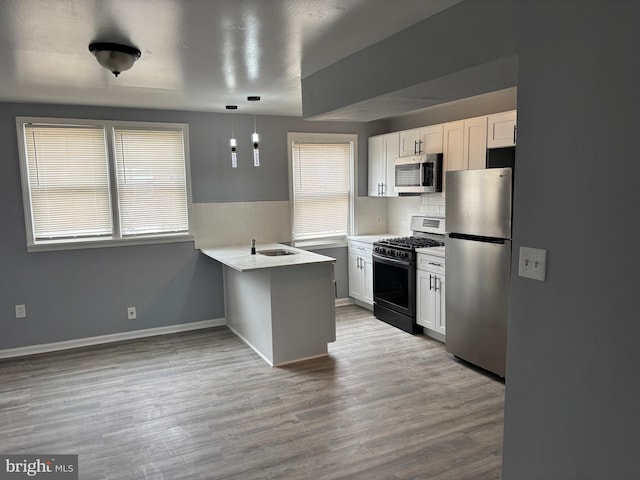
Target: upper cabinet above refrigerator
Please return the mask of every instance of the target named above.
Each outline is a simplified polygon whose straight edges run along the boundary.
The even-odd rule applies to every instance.
[[[446,171],[476,169],[484,169],[486,160],[487,138],[487,116],[482,116],[454,122],[450,122],[444,125],[444,159]]]
[[[488,115],[487,142],[487,149],[495,148],[515,146],[517,139],[517,110]]]

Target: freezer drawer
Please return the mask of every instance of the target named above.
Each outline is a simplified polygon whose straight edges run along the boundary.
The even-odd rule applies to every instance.
[[[501,376],[505,375],[508,308],[510,281],[511,240],[502,240],[491,242],[456,238],[449,234],[446,239],[446,267],[447,287],[445,300],[447,315],[446,350],[456,356]]]

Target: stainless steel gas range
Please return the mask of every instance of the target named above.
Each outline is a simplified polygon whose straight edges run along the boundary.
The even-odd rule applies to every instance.
[[[419,333],[423,330],[416,322],[416,248],[440,247],[444,245],[445,222],[443,218],[420,216],[412,216],[411,223],[412,236],[388,238],[373,243],[373,274],[374,316],[379,319],[410,333]]]

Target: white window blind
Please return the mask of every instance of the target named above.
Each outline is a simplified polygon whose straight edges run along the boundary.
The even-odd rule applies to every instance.
[[[31,203],[32,231],[35,240],[66,239],[106,236],[112,235],[112,225],[108,163],[104,128],[89,126],[25,124],[24,128],[28,184]]]
[[[179,232],[187,232],[189,228],[188,213],[184,145],[182,130],[149,130],[114,128],[114,137],[117,177],[120,226],[122,236]]]
[[[180,124],[18,117],[16,123],[20,141],[19,150],[27,233],[27,247],[29,251],[106,246],[110,245],[183,241],[189,239],[189,220],[190,192],[187,125]]]
[[[292,236],[294,242],[315,239],[344,238],[347,234],[349,219],[350,179],[350,164],[352,152],[351,142],[339,143],[293,142],[292,146],[292,179],[293,217]]]

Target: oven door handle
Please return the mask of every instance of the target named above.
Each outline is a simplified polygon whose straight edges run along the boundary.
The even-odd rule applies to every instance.
[[[373,259],[382,263],[390,264],[409,267],[410,266],[412,262],[410,261],[390,258],[381,256],[377,254],[373,253],[372,255]]]

